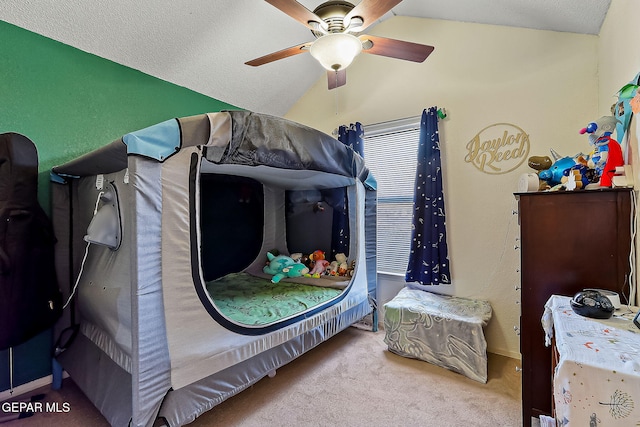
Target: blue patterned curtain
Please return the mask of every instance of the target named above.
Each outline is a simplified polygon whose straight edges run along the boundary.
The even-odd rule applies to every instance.
[[[357,122],[349,126],[341,125],[338,130],[338,140],[350,147],[361,156],[364,157],[364,131],[361,122]]]
[[[412,223],[412,240],[408,266],[405,278],[406,282],[417,282],[423,285],[451,284],[450,267],[448,255],[445,214],[445,203],[443,194],[441,161],[438,126],[438,107],[432,107],[422,113],[415,183],[414,200],[414,209]]]
[[[335,259],[336,253],[343,253],[349,257],[349,230],[347,196],[345,188],[331,190],[331,195],[333,211],[333,225],[332,238],[331,259]],[[364,157],[364,131],[361,123],[357,122],[349,126],[341,125],[338,130],[338,140],[350,147],[361,156]]]

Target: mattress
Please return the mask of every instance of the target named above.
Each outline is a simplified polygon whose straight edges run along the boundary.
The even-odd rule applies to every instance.
[[[338,296],[343,291],[339,289],[288,282],[272,283],[269,279],[255,276],[244,272],[227,274],[220,278],[206,283],[206,288],[216,307],[226,317],[237,323],[254,326],[264,326],[285,319],[329,301]]]

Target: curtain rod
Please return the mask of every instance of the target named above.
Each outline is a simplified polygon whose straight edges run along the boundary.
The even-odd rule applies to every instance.
[[[404,118],[391,120],[382,122],[364,125],[363,126],[368,137],[374,136],[378,133],[388,133],[404,131],[419,128],[421,116],[413,116]],[[446,110],[443,106],[442,108],[438,108],[437,113],[439,119],[444,119],[448,116]],[[338,135],[338,128],[335,128],[332,132],[333,137]]]

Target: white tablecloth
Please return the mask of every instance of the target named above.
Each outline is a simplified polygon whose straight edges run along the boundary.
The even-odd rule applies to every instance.
[[[633,315],[626,306],[616,311],[611,319],[604,320],[587,318],[577,314],[571,309],[569,297],[554,295],[547,301],[542,321],[547,337],[546,344],[549,345],[554,334],[559,358],[554,374],[553,381],[556,420],[559,426],[583,426],[626,427],[640,425],[640,330],[632,322]]]

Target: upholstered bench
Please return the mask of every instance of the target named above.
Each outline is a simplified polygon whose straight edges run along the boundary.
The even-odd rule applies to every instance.
[[[479,382],[487,383],[487,359],[484,329],[492,315],[492,308],[488,301],[442,295],[415,289],[403,288],[393,299],[384,305],[384,317],[385,341],[390,351],[401,356],[423,360],[459,373]]]

